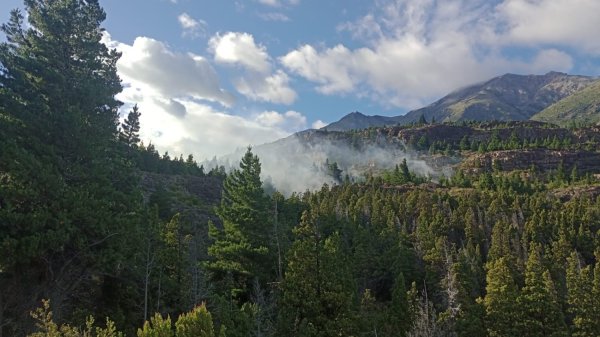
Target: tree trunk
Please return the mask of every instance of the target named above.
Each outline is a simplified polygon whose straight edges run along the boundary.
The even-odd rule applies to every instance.
[[[2,292],[0,292],[0,337],[3,337],[4,319],[4,312],[3,297],[4,297]]]
[[[152,262],[150,259],[150,244],[148,241],[147,247],[146,258],[146,262],[144,292],[144,322],[147,321],[148,317],[147,315],[148,311],[148,298],[149,282],[150,274],[151,270],[150,269]]]

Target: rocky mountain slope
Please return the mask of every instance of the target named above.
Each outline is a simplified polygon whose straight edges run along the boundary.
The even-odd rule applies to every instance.
[[[454,92],[426,107],[409,112],[403,120],[404,124],[416,121],[423,115],[429,120],[433,118],[440,122],[448,122],[464,120],[476,120],[480,121],[491,120],[526,120],[550,105],[574,93],[583,89],[593,83],[593,78],[582,76],[578,76],[555,72],[551,72],[544,75],[524,75],[506,74],[483,83],[474,85]]]
[[[594,83],[596,79],[592,77],[566,74],[557,72],[550,72],[544,75],[526,75],[506,74],[482,83],[475,84],[455,91],[428,106],[408,112],[405,116],[390,117],[374,116],[355,116],[349,115],[323,129],[339,131],[397,124],[404,125],[417,122],[422,115],[429,121],[433,119],[438,122],[452,122],[466,120],[484,121],[493,120],[507,121],[512,120],[527,120],[541,111],[555,103],[573,94],[581,91]],[[352,124],[346,121],[353,120]]]
[[[326,126],[322,129],[329,131],[343,131],[355,129],[360,129],[375,126],[395,125],[401,122],[404,116],[390,117],[374,115],[376,116],[367,116],[359,112],[352,112],[339,120]]]
[[[574,122],[577,123],[596,124],[600,123],[600,79],[587,87],[555,103],[535,115],[530,119],[539,121],[548,122],[560,125],[567,125]]]

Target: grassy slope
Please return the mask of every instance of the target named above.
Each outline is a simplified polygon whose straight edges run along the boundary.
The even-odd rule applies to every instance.
[[[530,119],[534,120],[553,123],[560,125],[567,125],[573,121],[597,124],[600,122],[600,80],[588,87],[559,101],[538,113]]]

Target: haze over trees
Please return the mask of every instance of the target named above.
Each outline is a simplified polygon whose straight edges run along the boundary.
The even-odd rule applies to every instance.
[[[1,27],[8,40],[0,46],[0,336],[103,336],[173,337],[218,336],[600,336],[600,198],[597,166],[548,161],[552,154],[594,159],[599,150],[596,128],[578,128],[571,133],[548,125],[517,124],[510,134],[503,123],[438,126],[462,128],[479,137],[459,136],[442,141],[425,132],[432,129],[425,119],[419,124],[396,129],[375,129],[336,134],[358,148],[387,130],[407,135],[406,150],[435,157],[467,157],[453,175],[435,180],[411,171],[405,158],[388,170],[366,170],[362,179],[345,178],[347,167],[326,159],[324,168],[336,183],[285,196],[263,182],[261,162],[249,147],[236,168],[228,173],[221,166],[206,172],[192,157],[159,155],[153,145],[139,143],[140,110],[134,105],[123,122],[119,122],[120,103],[114,97],[122,90],[115,66],[120,54],[100,43],[105,14],[96,0],[26,0],[26,14],[14,10],[9,21]],[[520,167],[498,159],[532,150],[545,154],[539,161],[544,167]]]

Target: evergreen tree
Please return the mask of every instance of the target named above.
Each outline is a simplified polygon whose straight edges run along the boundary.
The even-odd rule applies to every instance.
[[[89,316],[86,320],[85,324],[85,328],[79,328],[66,324],[58,325],[53,319],[53,314],[51,310],[49,301],[44,300],[41,307],[31,312],[31,316],[36,322],[37,331],[27,336],[30,337],[124,337],[125,335],[117,330],[114,323],[108,318],[105,323],[105,328],[94,326],[95,321],[93,317]]]
[[[399,167],[400,173],[399,171],[400,175],[401,183],[407,183],[411,181],[411,176],[407,163],[406,158],[403,158],[403,160]]]
[[[171,320],[168,315],[166,319],[161,316],[163,315],[157,313],[150,319],[152,320],[144,322],[143,328],[137,330],[137,337],[175,337],[174,332],[172,328],[172,324]]]
[[[222,222],[222,229],[211,223],[209,230],[209,235],[213,242],[207,251],[212,259],[207,263],[207,267],[213,274],[213,280],[220,284],[220,289],[222,293],[232,290],[246,299],[249,295],[248,291],[254,278],[258,278],[262,284],[271,279],[275,269],[274,251],[271,246],[272,226],[270,222],[268,198],[264,192],[260,178],[261,166],[258,158],[249,147],[240,163],[240,169],[232,171],[225,179],[221,202],[216,212]],[[229,278],[233,279],[233,288],[224,287],[224,281]]]
[[[189,255],[189,248],[191,237],[188,230],[181,221],[181,215],[178,213],[173,216],[171,220],[161,225],[160,231],[161,241],[161,246],[159,259],[161,271],[161,293],[159,299],[162,306],[157,308],[158,311],[170,313],[174,315],[178,314],[182,308],[188,308],[196,303],[189,303],[190,298],[189,294],[191,282],[187,266],[190,266]]]
[[[567,331],[566,327],[554,284],[549,272],[543,265],[541,253],[541,246],[538,244],[532,244],[530,250],[529,257],[526,265],[525,280],[525,284],[517,300],[521,314],[518,318],[518,329],[522,336],[541,337],[556,337],[567,336]]]
[[[24,14],[18,10],[12,11],[8,22],[1,27],[7,38],[0,48],[0,175],[11,179],[0,179],[0,236],[3,242],[0,246],[0,270],[7,276],[0,279],[5,309],[3,316],[10,325],[3,328],[13,334],[19,328],[14,322],[25,323],[21,314],[30,310],[43,297],[51,298],[56,316],[67,317],[69,311],[85,310],[100,302],[104,308],[124,314],[131,311],[117,309],[123,299],[116,295],[128,278],[120,277],[129,261],[125,257],[136,249],[127,236],[134,234],[141,199],[137,192],[137,181],[128,167],[117,141],[117,112],[121,103],[114,98],[122,89],[115,67],[120,54],[101,43],[102,31],[100,24],[106,17],[97,0],[64,0],[60,1],[28,0],[24,2],[28,25],[24,22]]]
[[[509,267],[509,265],[503,256],[493,261],[489,262],[488,266],[486,294],[484,301],[484,305],[486,310],[486,324],[488,331],[489,337],[496,337],[519,336],[520,332],[515,325],[519,316],[519,309],[516,301],[518,296],[518,288],[512,276],[512,272]]]
[[[119,140],[123,143],[129,147],[137,148],[138,143],[140,142],[139,133],[140,127],[140,123],[139,119],[141,114],[136,103],[129,113],[127,117],[121,125],[121,129],[119,135]]]
[[[595,269],[590,265],[582,267],[581,262],[577,253],[574,250],[568,260],[567,281],[569,312],[572,316],[572,336],[577,337],[588,337],[600,335],[600,322],[598,318],[600,314],[600,272],[597,264]]]
[[[351,306],[353,299],[353,288],[347,255],[342,248],[339,235],[335,234],[325,239],[318,225],[320,218],[313,213],[305,212],[302,216],[301,223],[294,231],[296,238],[288,254],[288,265],[282,285],[282,304],[280,308],[281,321],[280,330],[282,334],[297,336],[351,336],[354,330],[353,317]]]
[[[433,304],[429,299],[426,291],[423,291],[423,295],[417,297],[413,303],[412,312],[413,310],[412,317],[413,317],[411,330],[407,334],[408,337],[440,337],[446,335],[438,323],[437,313],[436,312]]]
[[[392,299],[389,311],[389,317],[388,321],[390,325],[390,331],[396,334],[394,336],[406,336],[406,334],[411,327],[411,316],[404,277],[402,273],[400,273],[395,280],[392,290]]]
[[[207,309],[205,303],[195,308],[190,312],[180,315],[175,325],[176,329],[176,337],[215,337],[215,333],[213,325],[212,315]]]

